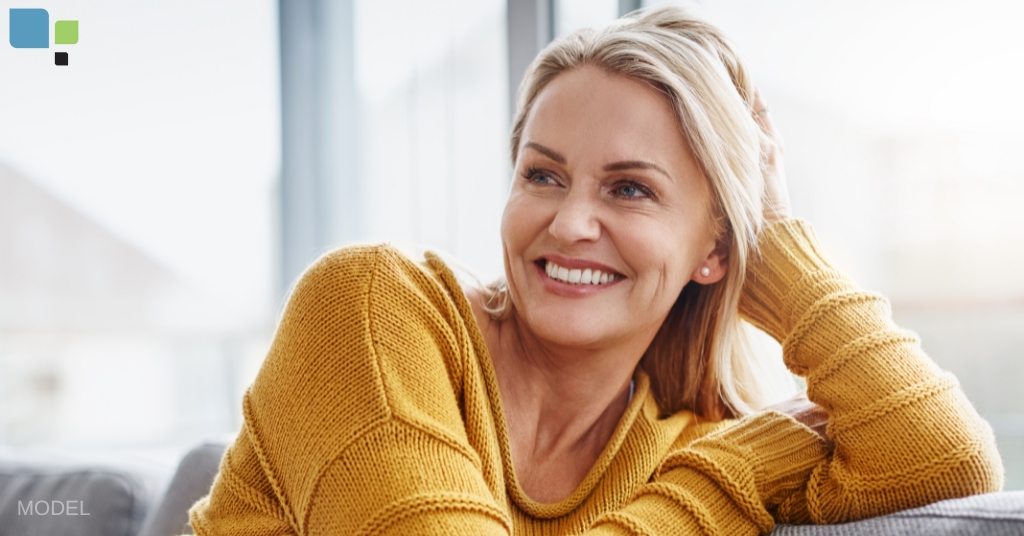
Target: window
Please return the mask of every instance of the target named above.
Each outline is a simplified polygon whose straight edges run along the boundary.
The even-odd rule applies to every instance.
[[[276,2],[188,1],[133,4],[46,2],[50,25],[59,20],[78,20],[78,43],[33,50],[0,45],[0,118],[0,337],[0,445],[82,448],[186,448],[211,435],[234,432],[240,423],[240,395],[264,356],[280,298],[274,293],[276,188],[280,163],[277,27]],[[68,54],[67,66],[54,65],[55,51]]]

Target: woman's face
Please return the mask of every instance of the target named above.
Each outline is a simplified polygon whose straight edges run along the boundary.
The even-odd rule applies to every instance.
[[[559,346],[599,349],[639,338],[650,342],[684,285],[692,279],[702,284],[718,281],[725,273],[725,264],[709,225],[710,196],[705,179],[685,140],[668,99],[643,83],[585,66],[556,76],[539,94],[525,124],[512,186],[503,216],[502,235],[507,279],[518,316],[536,337]],[[700,274],[704,266],[710,273]]]

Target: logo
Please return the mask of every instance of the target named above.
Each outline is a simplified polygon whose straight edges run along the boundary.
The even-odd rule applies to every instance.
[[[50,34],[49,13],[44,9],[33,8],[29,9],[11,8],[9,12],[9,42],[13,48],[50,48]],[[78,43],[78,20],[57,20],[54,24],[54,45],[72,45]],[[55,52],[55,65],[68,66],[68,52]]]

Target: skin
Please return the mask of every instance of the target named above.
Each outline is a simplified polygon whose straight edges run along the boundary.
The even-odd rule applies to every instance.
[[[512,186],[501,223],[506,276],[515,308],[510,319],[495,323],[481,307],[477,291],[466,291],[494,364],[509,431],[511,452],[519,486],[534,501],[552,503],[564,499],[576,489],[605,447],[628,404],[629,385],[634,371],[684,284],[718,282],[728,270],[727,248],[716,241],[709,226],[710,191],[667,99],[644,84],[588,66],[560,74],[541,91],[526,121]],[[759,116],[772,184],[768,190],[771,221],[788,217],[788,198],[781,168],[781,140],[767,116]],[[549,260],[570,268],[572,264],[600,266],[618,273],[617,281],[606,285],[566,285],[547,276],[542,266]]]

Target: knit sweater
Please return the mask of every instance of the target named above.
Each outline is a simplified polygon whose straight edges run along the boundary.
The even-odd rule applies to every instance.
[[[834,523],[883,514],[949,498],[1001,489],[1002,467],[990,427],[977,415],[952,376],[940,370],[922,352],[915,334],[894,327],[886,299],[860,290],[827,261],[807,224],[788,219],[763,231],[758,254],[750,263],[740,306],[744,317],[783,343],[785,365],[806,378],[809,398],[828,410],[831,451],[815,432],[786,415],[767,411],[724,423],[702,423],[688,410],[662,418],[650,390],[650,379],[638,370],[635,394],[603,452],[577,489],[558,503],[542,504],[529,499],[516,479],[498,384],[485,343],[469,304],[452,271],[433,253],[418,263],[386,245],[343,248],[321,257],[300,279],[289,300],[265,363],[243,399],[244,426],[225,454],[210,493],[191,508],[190,523],[198,536],[309,534],[354,535],[614,535],[755,534],[771,532],[776,522]]]

